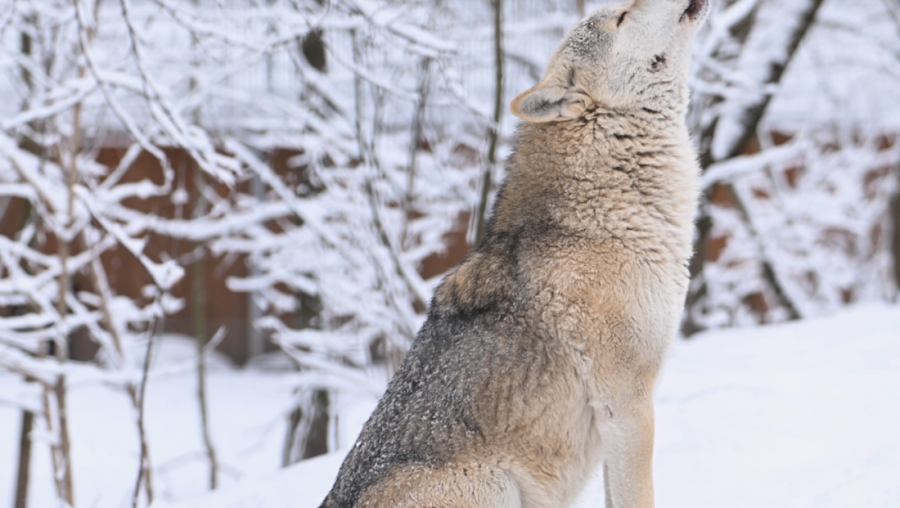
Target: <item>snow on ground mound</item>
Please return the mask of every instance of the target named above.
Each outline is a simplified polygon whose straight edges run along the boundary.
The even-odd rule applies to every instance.
[[[171,505],[163,503],[155,503],[152,508],[305,508],[317,508],[329,491],[345,454],[330,454],[301,462],[295,466],[278,472],[267,478],[255,478],[244,481],[234,488],[220,490],[198,499],[177,505]]]
[[[658,507],[732,508],[786,507],[795,508],[900,507],[900,331],[900,307],[864,307],[837,316],[765,328],[709,333],[676,345],[657,393],[656,497]],[[177,508],[316,508],[328,491],[343,457],[340,453],[299,463],[266,479],[245,481],[231,488],[182,504]],[[602,484],[596,479],[584,492],[578,507],[602,506]]]

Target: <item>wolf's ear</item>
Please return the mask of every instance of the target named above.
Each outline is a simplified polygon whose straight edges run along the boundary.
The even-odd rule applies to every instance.
[[[552,73],[536,86],[517,97],[511,104],[512,113],[523,120],[534,123],[571,120],[580,117],[592,102],[590,97],[580,88],[575,85],[574,70],[560,69],[561,72]]]

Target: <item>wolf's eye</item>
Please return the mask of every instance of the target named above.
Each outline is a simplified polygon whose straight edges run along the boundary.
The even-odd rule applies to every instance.
[[[624,21],[628,13],[627,11],[622,13],[617,23],[617,27],[621,26],[621,25]]]

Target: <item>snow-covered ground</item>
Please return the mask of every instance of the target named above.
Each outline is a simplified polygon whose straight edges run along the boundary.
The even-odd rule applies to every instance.
[[[228,486],[246,474],[273,474],[280,468],[285,426],[285,412],[291,403],[294,386],[284,373],[263,373],[256,371],[238,371],[227,366],[227,360],[214,355],[209,376],[209,401],[212,434],[223,462],[222,484]],[[129,508],[138,469],[138,448],[133,410],[125,392],[107,386],[92,384],[72,387],[70,393],[70,415],[76,506],[94,508]],[[193,344],[168,336],[163,346],[154,357],[159,370],[172,370],[176,366],[185,367],[152,380],[147,389],[147,431],[155,473],[153,480],[159,499],[177,500],[206,492],[208,474],[202,443],[195,374],[191,372],[189,358],[195,351]],[[21,413],[9,404],[19,396],[21,386],[17,379],[0,372],[0,508],[12,506]],[[33,449],[29,507],[34,508],[56,508],[49,469],[50,455],[46,445],[37,442]]]
[[[900,507],[900,307],[869,306],[853,309],[833,317],[763,328],[710,333],[676,345],[659,387],[657,404],[656,493],[658,507],[729,508],[789,507],[794,508]],[[219,369],[211,374],[211,405],[215,438],[228,469],[226,486],[213,494],[202,494],[205,471],[201,458],[193,379],[187,375],[156,381],[149,390],[150,434],[161,498],[154,508],[315,508],[330,487],[343,454],[331,454],[279,471],[284,409],[291,397],[290,376]],[[124,397],[101,386],[72,391],[76,490],[80,506],[124,508],[136,470],[136,445],[126,419],[131,417]],[[18,413],[0,404],[0,507],[10,498]],[[45,449],[37,448],[33,494],[35,508],[51,507]],[[597,480],[583,494],[579,508],[602,506],[602,484]],[[11,389],[11,379],[0,377],[0,388]]]

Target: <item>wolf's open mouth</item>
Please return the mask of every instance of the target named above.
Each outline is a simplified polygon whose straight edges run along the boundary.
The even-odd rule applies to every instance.
[[[691,0],[689,4],[682,17],[682,21],[686,17],[692,20],[695,20],[705,7],[708,0]]]

